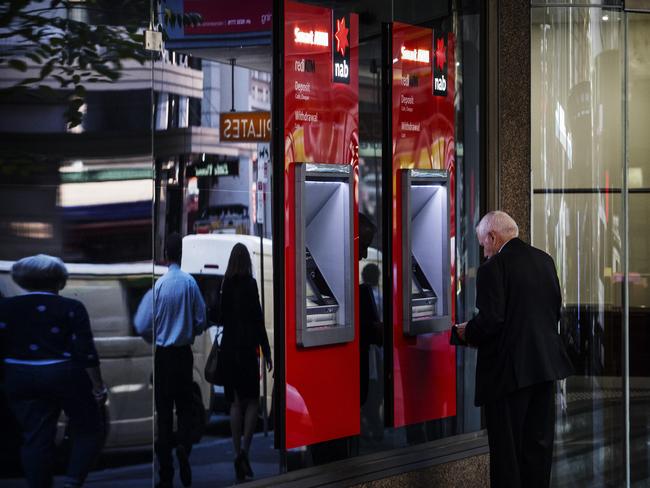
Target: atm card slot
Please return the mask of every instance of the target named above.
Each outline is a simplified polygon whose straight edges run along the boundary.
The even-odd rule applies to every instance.
[[[306,318],[307,326],[308,328],[317,327],[332,327],[337,325],[336,320],[336,314],[331,313],[313,314],[308,312]]]
[[[411,302],[413,306],[417,306],[432,305],[435,307],[436,301],[437,303],[437,298],[435,297],[427,296],[423,297],[419,297],[415,296],[417,297],[412,298]]]
[[[431,319],[435,317],[436,313],[436,304],[434,300],[432,303],[431,299],[419,299],[412,301],[411,314],[413,320],[418,320]]]
[[[317,305],[313,306],[308,303],[306,311],[307,315],[324,314],[336,314],[338,311],[338,305]]]
[[[418,309],[412,309],[412,319],[413,321],[433,319],[436,316],[432,307],[428,307],[428,308],[424,310]]]

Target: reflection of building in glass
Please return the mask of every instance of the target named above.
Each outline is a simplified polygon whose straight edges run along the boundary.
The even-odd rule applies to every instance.
[[[14,259],[31,247],[63,256],[67,261],[88,262],[116,262],[144,260],[151,255],[152,187],[150,108],[153,102],[155,135],[154,149],[158,174],[156,207],[161,233],[177,230],[187,233],[223,229],[229,232],[250,233],[254,230],[250,220],[250,188],[256,177],[252,169],[257,147],[254,143],[218,143],[218,113],[231,107],[230,90],[222,90],[225,79],[230,80],[230,67],[216,63],[196,61],[186,55],[167,52],[159,62],[142,64],[125,60],[120,79],[113,83],[88,83],[83,122],[72,130],[66,130],[64,117],[65,103],[41,103],[28,92],[0,105],[0,131],[13,140],[11,161],[4,160],[2,167],[3,183],[11,185],[44,184],[27,199],[22,186],[3,190],[3,208],[8,211],[0,220],[5,258]],[[267,73],[236,68],[236,105],[242,109],[268,110],[270,81]],[[20,82],[21,73],[5,68],[0,81],[3,88]],[[56,90],[58,82],[46,78],[45,84]],[[31,63],[27,72],[41,68]],[[154,80],[153,101],[150,86],[152,75]],[[120,245],[115,247],[113,239],[119,239]]]
[[[270,107],[270,74],[235,66],[234,73],[230,65],[206,60],[196,61],[202,71],[199,81],[200,95],[195,104],[190,103],[190,119],[195,120],[195,126],[187,128],[173,128],[157,131],[155,139],[156,171],[156,197],[155,202],[157,256],[162,256],[165,235],[172,231],[178,231],[183,234],[220,232],[244,234],[257,234],[251,207],[255,202],[255,192],[251,191],[257,180],[257,144],[244,142],[219,142],[219,113],[230,111],[233,106],[237,111],[268,111]],[[169,102],[156,105],[156,120],[164,120],[166,111],[172,110]],[[270,222],[270,198],[265,194],[266,222]],[[264,235],[270,237],[271,229],[267,223]],[[166,84],[163,78],[160,92],[164,92]],[[233,99],[233,75],[235,87]],[[179,58],[185,55],[175,54]]]

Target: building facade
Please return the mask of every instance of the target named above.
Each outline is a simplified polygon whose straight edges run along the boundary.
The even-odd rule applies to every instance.
[[[20,293],[8,274],[13,261],[35,253],[58,255],[69,265],[70,280],[63,294],[79,298],[88,308],[109,391],[110,433],[100,463],[88,480],[108,484],[118,474],[108,466],[122,465],[131,486],[151,486],[154,432],[152,347],[136,334],[132,318],[145,293],[166,269],[163,247],[170,232],[185,235],[184,269],[196,276],[212,320],[218,316],[220,286],[234,242],[244,242],[251,255],[275,366],[274,375],[260,371],[260,414],[250,458],[257,478],[251,485],[385,486],[484,486],[488,477],[488,448],[480,409],[473,405],[476,352],[448,344],[449,326],[470,319],[475,310],[475,276],[482,257],[474,229],[484,212],[502,208],[518,221],[522,238],[555,258],[564,299],[560,332],[577,374],[558,384],[553,486],[645,486],[650,480],[647,420],[648,333],[648,221],[645,119],[650,103],[650,3],[640,0],[592,2],[452,1],[252,1],[242,6],[226,2],[172,1],[127,3],[97,2],[32,2],[15,11],[0,10],[10,18],[0,44],[0,292],[4,297]],[[194,486],[228,486],[235,481],[223,389],[205,383],[201,369],[220,328],[213,327],[194,342],[195,376],[210,420],[208,429],[193,451]],[[3,441],[3,476],[9,484],[20,476],[17,431]],[[166,33],[163,50],[143,50],[142,35],[151,22]],[[358,245],[366,220],[373,229],[366,258]],[[360,308],[359,291],[371,294],[375,317]],[[14,426],[6,408],[2,422]]]

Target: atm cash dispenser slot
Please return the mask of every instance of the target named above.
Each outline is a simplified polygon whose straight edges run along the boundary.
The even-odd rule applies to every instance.
[[[446,171],[404,169],[399,171],[401,179],[402,215],[402,276],[404,293],[402,316],[404,334],[411,336],[420,334],[445,331],[450,328],[450,303],[451,295],[450,284],[449,209],[448,178]]]
[[[411,302],[412,320],[434,319],[436,315],[437,299],[437,295],[424,274],[416,258],[411,253],[411,266],[412,270],[411,279]]]
[[[337,323],[337,313],[339,309],[338,303],[308,248],[306,248],[306,327],[335,327]]]
[[[296,219],[295,228],[296,250],[296,311],[297,343],[304,348],[352,341],[354,337],[354,287],[356,282],[354,275],[353,228],[353,184],[351,167],[347,165],[297,163],[295,169]]]

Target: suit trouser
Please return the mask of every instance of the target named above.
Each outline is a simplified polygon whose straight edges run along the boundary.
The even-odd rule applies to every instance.
[[[193,358],[191,346],[171,347],[163,347],[157,346],[155,352],[155,359],[154,394],[157,417],[157,438],[155,449],[158,460],[161,481],[171,481],[174,473],[172,451],[175,445],[183,445],[189,455],[192,445],[191,437],[192,409]],[[174,407],[176,408],[177,422],[177,434],[174,438],[173,425],[173,417]]]
[[[23,440],[21,451],[23,467],[28,485],[35,488],[46,488],[52,486],[55,454],[55,439],[59,417],[62,409],[68,417],[68,426],[72,443],[65,481],[70,484],[81,486],[101,449],[104,441],[104,430],[99,408],[92,394],[91,382],[84,368],[67,361],[62,363],[42,366],[5,364],[5,381],[9,404],[22,430]]]
[[[490,475],[492,488],[544,488],[549,487],[552,461],[555,421],[555,380],[530,386],[516,391],[506,396],[485,404],[484,409],[490,449]]]

